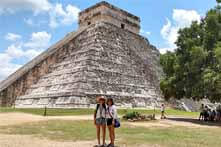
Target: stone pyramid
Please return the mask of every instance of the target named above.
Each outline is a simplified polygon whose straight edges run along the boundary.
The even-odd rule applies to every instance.
[[[79,15],[79,29],[75,32],[70,33],[62,40],[44,52],[10,76],[0,84],[0,101],[3,106],[15,105],[17,107],[27,108],[32,107],[42,107],[61,108],[94,107],[96,95],[102,95],[114,98],[117,105],[123,107],[146,107],[154,105],[161,101],[161,97],[159,85],[159,81],[161,73],[161,69],[159,65],[159,53],[157,49],[149,43],[147,39],[139,35],[140,27],[140,18],[116,7],[106,2],[101,2],[83,11]]]

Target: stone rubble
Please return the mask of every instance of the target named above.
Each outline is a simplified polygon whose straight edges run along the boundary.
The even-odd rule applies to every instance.
[[[221,105],[221,103],[213,103],[209,100],[207,99],[203,99],[199,101],[196,101],[192,99],[182,98],[184,99],[176,100],[178,99],[173,99],[169,100],[169,102],[172,106],[174,108],[180,110],[191,112],[195,112],[200,111],[200,108],[202,104],[203,104],[209,108],[213,110],[216,110],[217,107]]]

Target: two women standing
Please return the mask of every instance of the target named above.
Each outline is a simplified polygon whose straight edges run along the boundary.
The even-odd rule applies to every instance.
[[[114,147],[115,133],[115,125],[117,118],[118,120],[117,114],[117,110],[114,104],[113,99],[109,98],[108,100],[107,98],[107,103],[104,97],[99,96],[97,99],[98,105],[97,103],[96,109],[94,115],[94,122],[96,126],[97,131],[97,135],[98,145],[95,146],[98,147],[105,147],[106,145],[105,141],[106,135],[106,124],[109,130],[110,144],[106,146],[108,147]],[[102,146],[100,140],[100,134],[102,128]]]

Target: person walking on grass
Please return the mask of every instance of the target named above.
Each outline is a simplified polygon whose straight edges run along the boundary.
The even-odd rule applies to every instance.
[[[161,119],[166,119],[165,112],[165,105],[163,103],[161,106]]]
[[[204,120],[205,109],[204,104],[201,104],[200,111],[199,121],[200,120],[202,120],[200,119]]]
[[[115,106],[112,98],[108,98],[110,99],[107,99],[107,124],[109,132],[110,142],[110,144],[106,147],[114,147],[115,135],[115,126],[116,124],[115,125],[116,122],[114,121],[118,119],[117,112],[117,110]]]
[[[106,113],[107,113],[106,109],[105,98],[101,96],[98,96],[97,98],[98,104],[97,102],[96,108],[94,114],[94,123],[96,127],[96,131],[97,135],[98,145],[95,145],[95,147],[104,147],[106,146],[105,142],[106,136]],[[102,137],[103,140],[102,144],[103,143],[101,146],[100,138],[100,134],[102,128]]]

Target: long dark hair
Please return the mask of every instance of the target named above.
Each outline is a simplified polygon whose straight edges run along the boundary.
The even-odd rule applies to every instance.
[[[111,101],[112,105],[114,105],[114,102],[112,98],[108,98],[106,103],[107,103],[108,106],[108,102]]]

